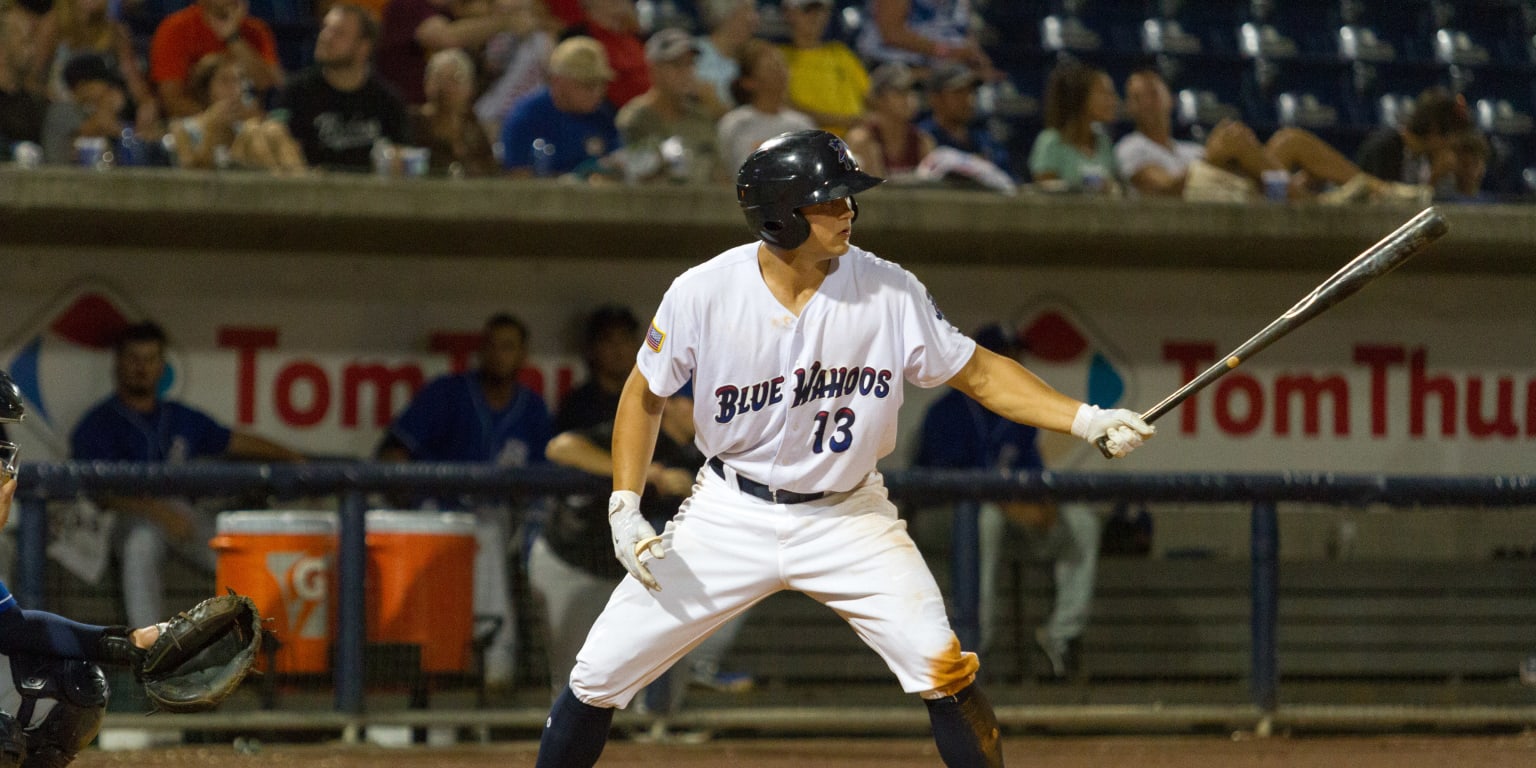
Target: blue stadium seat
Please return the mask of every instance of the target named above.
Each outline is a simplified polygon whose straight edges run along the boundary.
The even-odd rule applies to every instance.
[[[1350,70],[1346,62],[1313,59],[1303,60],[1255,59],[1244,74],[1240,98],[1245,113],[1256,125],[1295,125],[1315,129],[1348,124],[1350,115],[1359,111],[1340,107],[1345,95],[1344,85],[1349,82]]]

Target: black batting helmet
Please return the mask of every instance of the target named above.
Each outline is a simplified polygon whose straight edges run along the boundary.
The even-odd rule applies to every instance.
[[[768,243],[786,249],[796,248],[810,236],[810,225],[797,209],[854,195],[882,183],[883,179],[863,173],[842,139],[826,131],[812,130],[784,133],[765,142],[744,162],[737,175],[738,201],[755,236]]]

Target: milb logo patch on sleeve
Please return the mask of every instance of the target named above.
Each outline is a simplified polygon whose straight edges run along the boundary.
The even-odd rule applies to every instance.
[[[660,352],[662,348],[666,334],[657,328],[654,319],[646,334],[646,346],[654,352]]]

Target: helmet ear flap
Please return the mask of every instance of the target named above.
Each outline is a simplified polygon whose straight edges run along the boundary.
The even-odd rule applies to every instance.
[[[756,234],[761,239],[777,247],[788,250],[796,248],[808,239],[810,232],[810,224],[798,210],[790,209],[785,216],[765,216],[761,218]]]
[[[859,216],[859,208],[855,198],[852,194],[848,196],[849,205],[853,213],[853,217],[851,222],[856,222]]]

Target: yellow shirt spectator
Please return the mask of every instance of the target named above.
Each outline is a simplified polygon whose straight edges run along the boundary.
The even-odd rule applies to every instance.
[[[842,136],[861,119],[870,85],[869,75],[857,55],[842,42],[825,40],[831,9],[829,0],[784,0],[782,7],[790,33],[790,43],[783,48],[789,71],[789,102],[793,108],[808,115],[823,129]]]
[[[785,46],[784,51],[789,67],[789,98],[793,107],[811,116],[823,129],[841,136],[861,117],[870,82],[867,71],[851,49],[841,42],[828,42],[816,48],[802,49]]]

